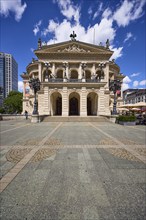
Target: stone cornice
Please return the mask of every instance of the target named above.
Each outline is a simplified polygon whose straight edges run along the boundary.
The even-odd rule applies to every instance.
[[[95,88],[100,87],[98,88],[105,86],[107,82],[100,82],[96,83],[98,82],[93,83],[89,82],[82,82],[78,83],[74,82],[74,83],[67,82],[63,82],[55,83],[56,82],[52,83],[46,82],[41,82],[41,85],[44,86],[48,86],[49,88],[53,87],[51,88],[65,87],[69,87],[67,88],[72,87],[86,87],[90,88],[95,87]]]

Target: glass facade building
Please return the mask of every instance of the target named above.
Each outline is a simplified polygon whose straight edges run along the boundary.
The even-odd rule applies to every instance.
[[[17,63],[11,54],[7,54],[7,53],[0,52],[0,106],[2,105],[3,101],[3,99],[7,97],[10,91],[18,91],[18,65]]]

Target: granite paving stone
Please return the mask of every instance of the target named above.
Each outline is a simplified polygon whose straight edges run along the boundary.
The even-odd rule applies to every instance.
[[[0,194],[0,219],[3,220],[88,220],[142,220],[146,219],[146,164],[130,153],[127,149],[131,149],[145,157],[144,151],[146,140],[144,126],[127,127],[107,122],[102,123],[94,122],[90,123],[86,122],[44,122],[36,124],[32,124],[28,121],[17,121],[2,121],[2,132],[1,165],[1,187],[4,183],[3,180],[9,181]],[[7,156],[13,154],[13,158],[14,162],[9,162]],[[35,152],[36,160],[32,160]],[[18,155],[20,160],[19,164],[17,164]],[[25,158],[22,157],[25,150]]]

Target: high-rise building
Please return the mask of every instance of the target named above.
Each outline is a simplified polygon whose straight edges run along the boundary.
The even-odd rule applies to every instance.
[[[3,101],[3,99],[7,97],[10,91],[18,91],[18,65],[17,63],[11,54],[7,54],[7,53],[0,52],[0,105],[2,105]]]

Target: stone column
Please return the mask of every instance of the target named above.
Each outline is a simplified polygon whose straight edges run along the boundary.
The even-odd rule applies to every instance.
[[[82,87],[81,89],[80,102],[80,116],[87,116],[87,94],[86,87]]]
[[[45,115],[49,115],[50,114],[49,107],[50,103],[49,100],[50,102],[49,95],[49,87],[45,86],[44,89],[44,107],[43,105],[44,109],[44,113]]]
[[[99,95],[98,98],[99,96],[98,101],[98,113],[97,111],[98,115],[105,115],[105,100],[104,93],[104,89],[102,86],[99,91]]]
[[[69,103],[68,96],[68,91],[67,87],[63,87],[62,94],[62,116],[68,116],[69,114],[69,108],[68,101]]]
[[[105,101],[105,115],[111,115],[110,107],[109,107],[110,93],[108,89],[107,90],[106,89],[104,93]]]
[[[107,63],[105,69],[104,70],[105,76],[104,81],[106,81],[107,82],[105,86],[107,89],[109,87],[108,82],[109,84],[109,63]]]
[[[39,74],[38,75],[40,82],[41,82],[43,78],[42,75],[42,64],[40,62],[38,65],[38,70]]]

